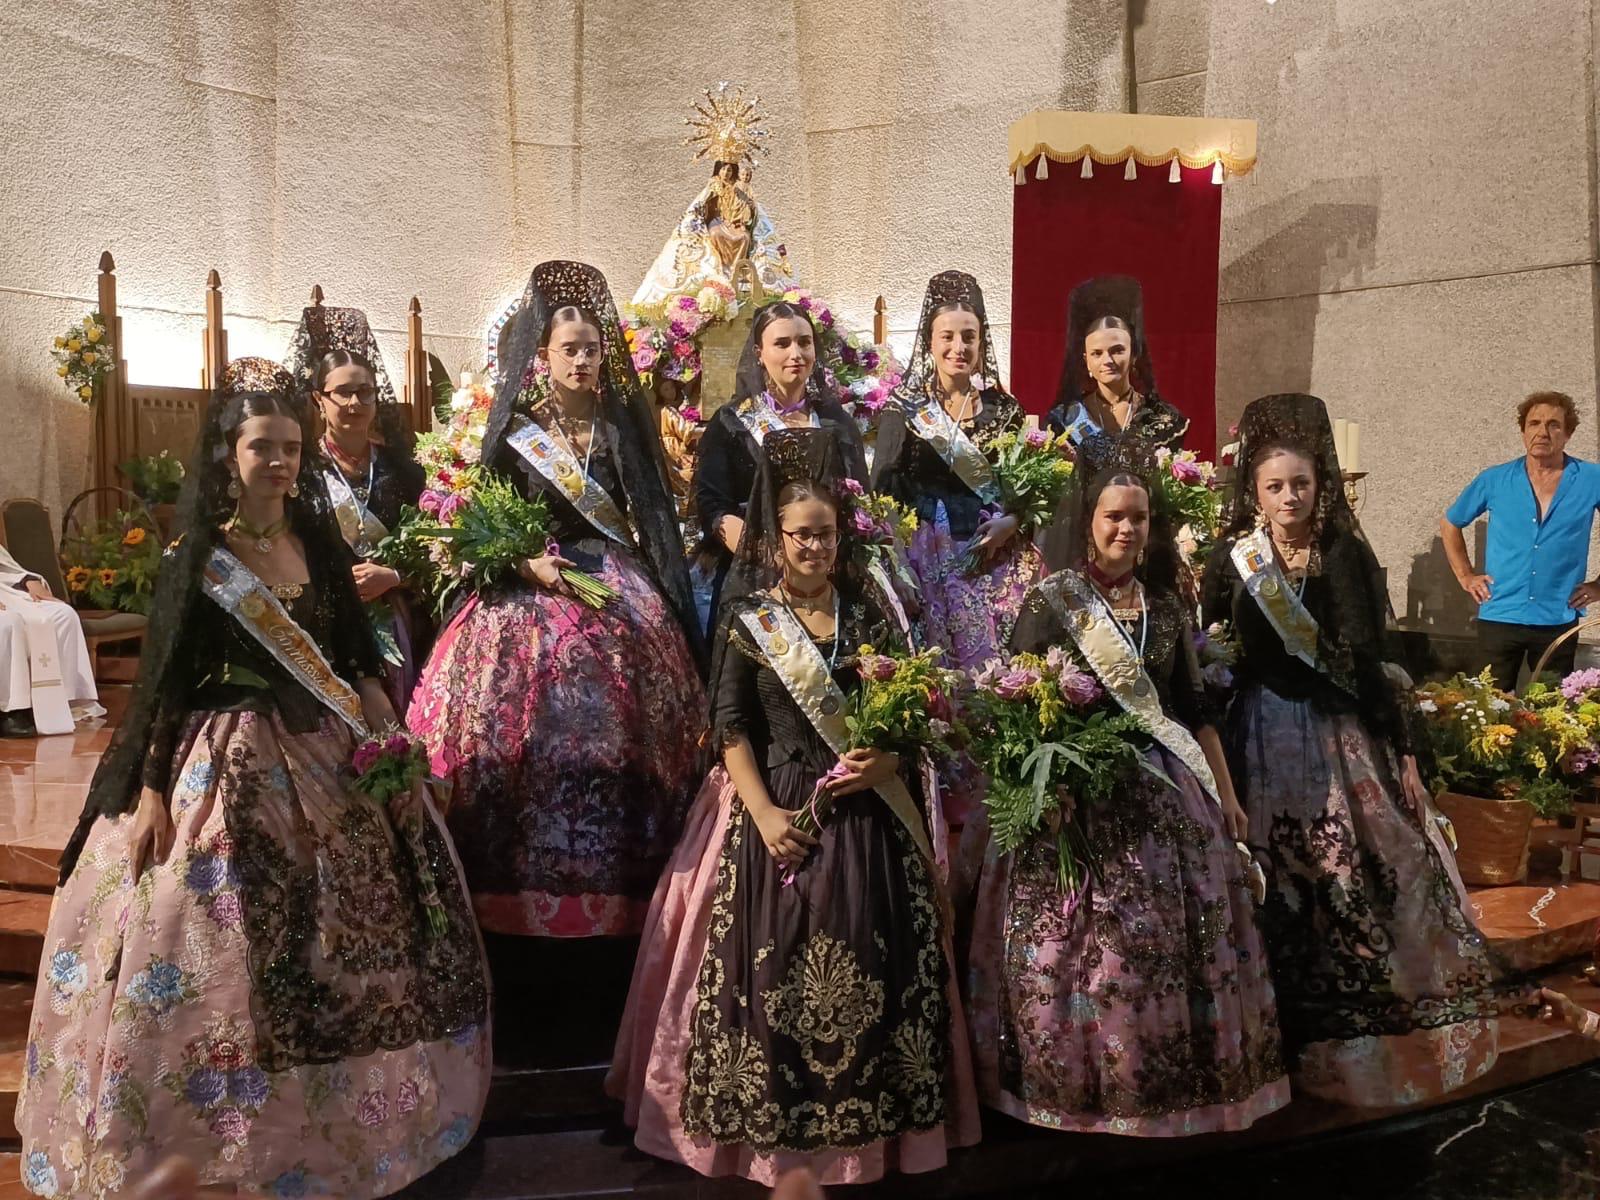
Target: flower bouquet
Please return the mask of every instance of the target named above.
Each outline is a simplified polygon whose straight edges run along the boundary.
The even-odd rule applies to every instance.
[[[105,340],[106,328],[100,312],[94,311],[53,339],[51,354],[56,363],[56,372],[67,388],[85,404],[92,403],[93,385],[114,368],[114,348]]]
[[[162,556],[161,542],[146,516],[121,510],[68,536],[62,547],[61,558],[66,567],[64,577],[73,606],[148,615]]]
[[[1058,845],[1058,882],[1067,899],[1069,916],[1081,897],[1087,872],[1098,874],[1082,812],[1088,803],[1107,799],[1114,788],[1142,771],[1170,785],[1171,779],[1144,756],[1154,740],[1142,721],[1109,701],[1095,676],[1081,669],[1059,646],[1042,655],[1023,653],[989,663],[972,677],[973,694],[969,698],[972,758],[988,773],[989,789],[984,801],[995,845],[1001,853],[1012,851],[1046,828],[1054,831]]]
[[[1220,534],[1222,499],[1220,482],[1213,463],[1199,459],[1193,451],[1173,452],[1163,446],[1156,451],[1157,469],[1155,483],[1159,493],[1155,501],[1171,520],[1175,531],[1186,529],[1195,542],[1191,557],[1200,561]]]
[[[151,505],[172,504],[177,501],[185,473],[182,461],[163,450],[160,454],[137,457],[119,464],[118,470],[128,479],[135,494],[142,500]]]
[[[1214,622],[1204,630],[1193,632],[1193,642],[1201,672],[1202,681],[1208,692],[1223,698],[1232,691],[1234,684],[1233,668],[1238,660],[1239,646],[1231,626],[1225,622]]]
[[[941,666],[943,651],[937,648],[899,655],[881,654],[869,645],[863,645],[852,663],[863,681],[852,697],[845,720],[849,734],[847,750],[871,748],[909,756],[925,751],[948,752],[953,742],[960,742],[965,735],[956,718],[955,699],[961,675]],[[792,823],[797,830],[815,835],[831,810],[833,801],[827,786],[848,772],[838,763],[816,783],[808,803],[796,814]],[[785,884],[793,882],[793,871],[785,877]]]
[[[919,523],[916,513],[887,494],[868,492],[854,480],[846,479],[841,482],[852,501],[849,522],[861,565],[868,566],[874,563],[882,566],[900,598],[915,609],[920,609],[922,601],[920,586],[908,563],[907,550]]]
[[[411,802],[414,785],[426,776],[426,755],[422,744],[397,731],[385,738],[366,741],[356,749],[352,761],[355,777],[352,787],[386,809],[410,856],[429,933],[436,938],[448,932],[448,916],[443,905],[423,837],[423,825],[426,815],[420,806]]]
[[[986,449],[1000,496],[1000,510],[1016,517],[1023,530],[1043,528],[1051,522],[1073,474],[1070,439],[1065,435],[1055,435],[1043,430],[1034,429],[1025,431],[1011,430],[999,434],[988,443]],[[961,559],[959,571],[972,576],[981,568],[982,555],[970,544]]]
[[[416,523],[407,531],[409,538],[437,544],[440,563],[449,582],[441,603],[469,578],[481,586],[514,576],[522,561],[548,553],[560,553],[549,535],[548,509],[542,495],[526,500],[509,481],[479,465],[450,473],[450,491],[442,493],[430,487],[421,494],[416,508],[436,521],[431,525]],[[559,573],[581,602],[597,609],[619,598],[619,593],[592,575],[565,567]]]

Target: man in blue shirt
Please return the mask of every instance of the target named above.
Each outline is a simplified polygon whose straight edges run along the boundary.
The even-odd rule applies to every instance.
[[[1531,668],[1552,642],[1573,626],[1579,611],[1600,600],[1600,582],[1586,581],[1589,542],[1595,511],[1600,508],[1600,465],[1568,456],[1564,449],[1579,421],[1572,397],[1558,392],[1537,392],[1521,402],[1517,412],[1527,455],[1483,471],[1467,486],[1441,520],[1440,531],[1447,558],[1460,585],[1479,603],[1478,636],[1485,658],[1499,687],[1512,690],[1525,657]],[[1462,530],[1486,512],[1489,516],[1486,558],[1482,574],[1473,569]],[[1545,670],[1565,674],[1573,669],[1577,640],[1571,639],[1554,654]]]

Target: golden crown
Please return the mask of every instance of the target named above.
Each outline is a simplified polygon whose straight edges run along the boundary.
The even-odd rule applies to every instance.
[[[710,158],[714,162],[746,162],[757,166],[756,154],[764,148],[768,133],[761,123],[763,119],[758,95],[746,97],[743,86],[720,80],[714,87],[705,89],[702,99],[694,101],[694,115],[684,119],[691,131],[682,144],[696,147],[695,161]]]

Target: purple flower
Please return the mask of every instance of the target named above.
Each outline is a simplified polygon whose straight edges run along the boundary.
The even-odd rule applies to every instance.
[[[1182,483],[1190,484],[1202,482],[1204,477],[1198,463],[1175,457],[1171,463],[1171,473],[1174,479]]]
[[[227,1107],[216,1112],[209,1124],[211,1132],[227,1143],[243,1143],[247,1138],[250,1124],[246,1117],[237,1108]]]
[[[860,357],[860,364],[862,368],[870,372],[875,370],[878,366],[880,362],[880,357],[875,349],[868,349],[861,352]]]
[[[865,490],[862,484],[850,477],[846,477],[841,480],[841,485],[844,491],[853,496],[861,496],[865,494]]]
[[[1587,668],[1570,673],[1562,681],[1560,687],[1562,694],[1570,701],[1581,701],[1589,691],[1600,687],[1600,668]]]
[[[658,354],[655,346],[650,343],[641,343],[636,348],[632,357],[633,365],[637,371],[646,371],[652,368],[657,360]]]
[[[1013,668],[1006,671],[996,682],[993,689],[996,695],[1003,700],[1012,700],[1020,697],[1039,681],[1040,677],[1036,671],[1028,668]]]
[[[1091,674],[1084,672],[1069,664],[1062,669],[1058,676],[1058,682],[1064,697],[1072,704],[1078,707],[1085,707],[1097,701],[1102,696],[1102,689],[1097,679]]]
[[[266,1074],[258,1067],[253,1066],[231,1072],[228,1079],[228,1089],[230,1097],[234,1102],[246,1108],[258,1110],[266,1102],[269,1092],[269,1084]]]
[[[855,509],[851,515],[851,523],[854,530],[859,536],[872,536],[876,531],[876,526],[871,515],[862,509]]]
[[[678,297],[677,306],[681,311],[690,312],[694,312],[698,311],[698,304],[694,297],[686,295],[682,295]]]
[[[1049,434],[1040,429],[1029,429],[1025,435],[1025,443],[1028,447],[1036,449],[1043,447],[1049,440]]]
[[[398,755],[408,754],[411,749],[411,740],[402,733],[395,733],[388,738],[384,745],[385,751],[391,754]]]
[[[699,424],[702,418],[701,413],[698,407],[690,406],[680,410],[680,417],[687,422],[694,424]]]
[[[441,520],[447,522],[451,520],[457,512],[468,504],[469,498],[456,492],[445,498],[439,508],[438,515]]]
[[[212,897],[207,913],[222,929],[235,929],[240,927],[242,920],[242,906],[237,892],[229,891],[219,893]]]
[[[197,854],[191,861],[185,877],[185,885],[198,895],[209,896],[220,887],[225,877],[225,866],[219,859],[209,854]]]
[[[223,1072],[209,1067],[202,1067],[189,1076],[185,1084],[184,1095],[186,1100],[198,1109],[204,1110],[221,1100],[226,1090],[226,1078]]]
[[[858,352],[848,343],[844,343],[841,347],[840,352],[841,360],[847,365],[856,365],[859,360]]]
[[[1223,662],[1214,662],[1209,664],[1202,669],[1202,677],[1205,684],[1215,689],[1226,690],[1233,686],[1234,679],[1231,669]]]
[[[358,774],[364,774],[378,761],[382,753],[382,745],[375,741],[369,741],[362,744],[355,752],[352,759],[352,765]]]
[[[1581,746],[1569,752],[1561,762],[1561,768],[1567,775],[1580,775],[1600,763],[1600,752],[1591,746]]]
[[[689,336],[690,331],[687,325],[678,319],[674,319],[669,324],[669,332],[673,339],[681,341]]]
[[[433,515],[437,515],[444,497],[437,492],[430,489],[422,491],[417,503],[418,508],[421,512]]]

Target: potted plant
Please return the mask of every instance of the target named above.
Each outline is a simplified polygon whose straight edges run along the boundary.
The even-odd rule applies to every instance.
[[[160,454],[137,457],[120,464],[118,469],[128,481],[134,493],[150,507],[155,519],[163,542],[171,536],[171,524],[184,474],[183,462],[163,450]]]
[[[1594,767],[1595,731],[1600,705],[1586,716],[1558,690],[1536,686],[1522,699],[1496,688],[1487,670],[1478,676],[1461,675],[1420,688],[1418,699],[1431,745],[1438,808],[1454,823],[1458,840],[1457,861],[1463,880],[1469,884],[1508,885],[1526,879],[1530,838],[1536,818],[1555,818],[1570,810],[1574,795],[1584,784],[1583,776]]]

